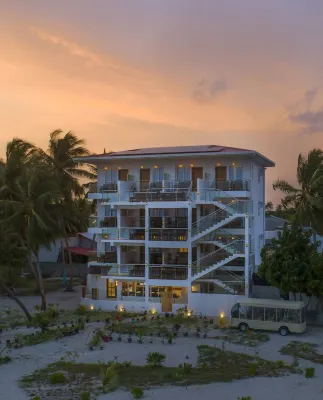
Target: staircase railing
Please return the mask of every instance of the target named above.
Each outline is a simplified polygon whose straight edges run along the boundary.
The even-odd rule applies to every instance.
[[[233,254],[245,254],[245,244],[244,240],[235,240],[227,245],[203,256],[192,264],[192,276],[205,270],[215,264],[229,257]]]
[[[221,247],[225,246],[231,243],[235,240],[241,240],[245,242],[245,240],[244,235],[235,235],[227,230],[223,228],[220,228],[207,234],[203,241],[208,241],[212,242],[215,241],[221,244]]]
[[[199,220],[192,224],[192,236],[194,236],[222,221],[227,218],[231,215],[238,214],[244,214],[250,212],[252,206],[252,202],[247,200],[237,200],[233,199],[228,203],[223,203],[225,207],[224,209],[219,208],[219,209],[199,219]]]

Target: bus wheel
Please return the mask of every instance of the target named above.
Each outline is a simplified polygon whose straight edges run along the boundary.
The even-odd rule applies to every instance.
[[[248,327],[248,325],[244,323],[241,323],[239,326],[240,331],[245,332],[247,331]]]
[[[279,331],[280,335],[284,336],[288,335],[289,331],[287,327],[283,326],[284,327],[280,327]]]

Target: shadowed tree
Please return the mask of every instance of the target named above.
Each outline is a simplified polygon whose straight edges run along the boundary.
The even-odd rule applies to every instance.
[[[298,187],[294,187],[286,181],[278,179],[273,184],[274,190],[280,190],[286,195],[282,200],[282,206],[286,208],[291,207],[295,209],[295,223],[303,225],[307,225],[311,226],[313,230],[314,239],[316,242],[316,232],[323,232],[323,215],[319,208],[321,203],[322,173],[323,152],[319,149],[314,149],[308,153],[307,159],[301,153],[298,157],[297,172],[296,172]]]

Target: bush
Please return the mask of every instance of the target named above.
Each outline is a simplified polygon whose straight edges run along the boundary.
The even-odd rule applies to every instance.
[[[91,398],[90,392],[85,392],[81,394],[81,400],[90,400]]]
[[[249,363],[248,366],[248,372],[249,376],[255,376],[256,374],[258,365],[255,363]],[[243,398],[241,399],[243,400]]]
[[[109,383],[117,374],[117,370],[119,366],[119,364],[115,363],[112,362],[111,364],[107,366],[107,367],[103,365],[101,368],[101,377],[103,386]]]
[[[6,364],[12,361],[11,357],[7,356],[3,356],[2,358],[0,355],[0,365],[5,364]]]
[[[237,400],[251,400],[253,399],[249,396],[245,396],[241,397],[238,397]]]
[[[144,393],[143,389],[139,387],[135,387],[131,389],[131,393],[134,398],[138,399],[143,397]]]
[[[276,363],[277,367],[280,367],[281,368],[285,366],[285,364],[283,360],[277,360]]]
[[[306,368],[305,371],[305,377],[308,378],[313,378],[315,375],[315,368],[311,367],[310,368]]]
[[[63,372],[56,372],[50,375],[50,383],[53,384],[63,384],[67,382],[67,379]]]
[[[186,363],[184,362],[183,366],[183,370],[184,374],[188,374],[191,373],[192,369],[192,364],[188,363]]]
[[[152,366],[154,367],[161,366],[165,360],[166,356],[167,355],[157,352],[149,352],[146,358],[146,360],[147,364]]]
[[[87,313],[87,309],[84,305],[80,305],[76,308],[75,312],[76,314],[81,315],[85,315]]]

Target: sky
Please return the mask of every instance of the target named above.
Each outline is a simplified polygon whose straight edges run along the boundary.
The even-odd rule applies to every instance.
[[[280,177],[296,184],[296,167],[298,154],[307,152],[316,147],[323,147],[323,54],[321,42],[323,35],[323,0],[273,0],[269,1],[249,0],[91,0],[0,0],[0,157],[4,156],[5,144],[14,137],[20,137],[46,149],[49,132],[55,129],[71,130],[86,141],[88,148],[94,152],[156,146],[208,144],[239,147],[256,150],[276,162],[276,167],[267,170],[267,201],[279,202],[281,194],[272,190],[272,181]]]

